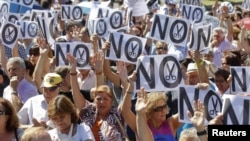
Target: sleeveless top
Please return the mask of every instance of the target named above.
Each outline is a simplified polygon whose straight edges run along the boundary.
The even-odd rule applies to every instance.
[[[153,128],[148,122],[148,125],[154,137],[154,141],[176,141],[175,137],[174,137],[170,127],[168,123],[166,122],[162,122],[161,126],[157,129]]]

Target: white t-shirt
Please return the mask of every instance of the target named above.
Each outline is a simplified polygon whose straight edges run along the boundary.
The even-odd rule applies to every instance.
[[[48,131],[48,133],[49,133],[52,140],[53,141],[84,141],[89,139],[95,141],[93,134],[90,128],[90,127],[85,124],[80,124],[82,125],[77,124],[77,131],[75,135],[73,137],[72,134],[73,128],[73,124],[71,124],[71,127],[68,135],[66,134],[61,133],[60,130],[59,130],[56,128],[53,129]]]
[[[27,100],[19,111],[18,114],[19,119],[21,124],[27,125],[31,125],[33,124],[32,119],[35,118],[40,122],[43,121],[47,122],[48,121],[47,110],[48,105],[43,95],[37,95]]]

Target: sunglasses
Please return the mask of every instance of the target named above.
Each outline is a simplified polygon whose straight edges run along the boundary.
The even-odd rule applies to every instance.
[[[55,87],[44,88],[52,92],[53,91],[54,91],[59,87],[57,86],[53,86]]]
[[[161,112],[168,107],[166,103],[165,105],[156,107],[152,110],[155,112]]]
[[[0,111],[0,115],[6,115],[6,112],[2,111]]]
[[[167,50],[167,49],[162,47],[158,47],[158,48],[155,49],[157,50]]]
[[[32,55],[35,56],[39,56],[40,54],[41,53],[34,52],[30,52],[29,55],[32,56]]]

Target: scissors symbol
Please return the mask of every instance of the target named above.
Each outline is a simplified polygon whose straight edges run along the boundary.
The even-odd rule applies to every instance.
[[[172,75],[172,73],[175,67],[175,63],[171,69],[170,69],[168,64],[167,63],[167,68],[169,71],[169,76],[168,74],[165,78],[167,79],[165,80],[171,80],[169,79],[176,80],[177,79],[175,75]]]
[[[209,111],[210,115],[215,115],[220,111],[216,111],[216,109],[212,110]]]
[[[176,37],[181,38],[182,36],[178,33],[174,33],[174,37]]]

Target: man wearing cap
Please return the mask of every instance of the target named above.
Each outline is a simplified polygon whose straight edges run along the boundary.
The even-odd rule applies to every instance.
[[[24,125],[45,126],[47,121],[48,121],[47,111],[48,103],[59,94],[59,88],[61,84],[62,80],[61,76],[55,73],[47,73],[44,77],[41,87],[43,88],[43,93],[42,95],[38,95],[27,100],[27,101],[23,106],[18,113],[18,116],[21,124]]]

